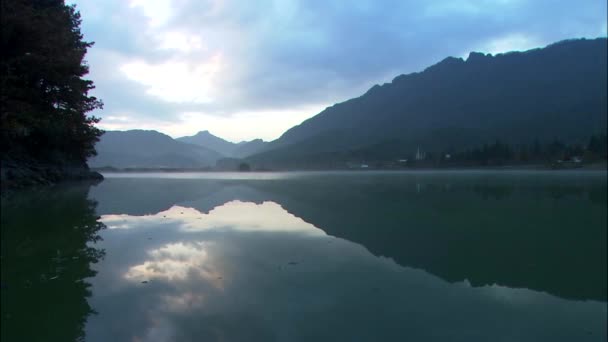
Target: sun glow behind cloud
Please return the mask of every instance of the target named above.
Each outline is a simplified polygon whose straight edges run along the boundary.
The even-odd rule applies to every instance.
[[[174,136],[194,135],[198,130],[198,127],[204,127],[215,134],[234,142],[259,138],[270,140],[277,138],[287,129],[299,124],[311,116],[310,113],[318,113],[323,109],[323,105],[313,106],[288,110],[271,110],[247,111],[236,113],[230,116],[223,116],[211,115],[201,112],[185,112],[179,116],[179,121],[172,125],[166,127],[167,134]]]
[[[484,51],[493,54],[503,53],[511,51],[517,51],[528,50],[534,48],[539,47],[543,44],[533,37],[532,36],[519,33],[514,33],[516,34],[512,34],[492,40],[484,47]]]
[[[108,116],[99,124],[100,128],[107,130],[127,130],[132,128],[151,130],[157,130],[161,127],[160,131],[175,138],[183,136],[194,135],[203,128],[227,140],[235,142],[246,141],[259,138],[267,141],[279,137],[285,130],[298,124],[310,117],[310,113],[317,113],[324,109],[322,105],[312,106],[290,110],[277,110],[242,112],[236,113],[229,116],[222,116],[198,112],[186,112],[179,114],[174,120],[157,120],[152,118],[144,121],[133,118],[136,113],[127,113]]]
[[[185,61],[175,60],[157,64],[150,64],[144,61],[137,61],[126,64],[121,67],[121,71],[130,79],[139,83],[147,87],[147,93],[169,102],[209,103],[213,101],[213,92],[215,91],[214,80],[217,74],[221,72],[222,66],[222,54],[216,54],[207,61],[194,64]]]

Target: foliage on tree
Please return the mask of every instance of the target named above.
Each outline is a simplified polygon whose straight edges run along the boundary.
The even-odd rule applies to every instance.
[[[102,102],[88,93],[94,88],[93,82],[83,78],[90,70],[84,59],[87,50],[94,43],[84,41],[80,30],[81,18],[74,5],[66,5],[63,0],[1,0],[2,54],[0,73],[1,101],[1,121],[2,127],[0,136],[4,157],[19,158],[32,158],[47,162],[71,161],[85,162],[88,157],[95,154],[94,144],[103,132],[94,126],[100,119],[86,114],[103,106]]]
[[[557,138],[543,144],[536,138],[532,144],[525,144],[511,145],[497,141],[492,145],[485,144],[481,147],[454,152],[453,148],[442,154],[443,158],[439,162],[443,164],[491,165],[553,162],[559,160],[570,160],[576,157],[589,162],[606,159],[606,150],[607,146],[606,133],[591,136],[586,147],[579,144],[567,144]],[[451,158],[444,158],[449,154]]]

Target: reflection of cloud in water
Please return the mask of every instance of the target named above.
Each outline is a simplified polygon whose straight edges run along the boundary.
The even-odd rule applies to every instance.
[[[181,243],[176,243],[168,244],[160,248],[149,251],[148,253],[151,259],[141,264],[131,267],[125,275],[126,280],[139,282],[154,279],[163,279],[169,281],[177,281],[186,279],[188,277],[199,277],[203,279],[212,281],[220,277],[218,272],[213,270],[207,263],[207,252],[204,250],[206,243],[196,242],[186,244]]]
[[[92,306],[100,313],[87,323],[87,338],[91,341],[126,340],[156,341],[247,340],[273,341],[346,340],[497,340],[538,341],[599,340],[605,336],[606,303],[568,301],[535,291],[497,286],[472,287],[466,282],[451,284],[420,270],[401,267],[389,259],[375,257],[363,247],[345,240],[329,237],[321,230],[288,213],[273,201],[259,204],[232,201],[203,214],[194,209],[176,206],[158,214],[138,217],[105,215],[102,219],[107,225],[130,229],[111,229],[104,232],[103,246],[107,251],[107,258],[100,263],[98,276],[92,279],[93,289]],[[117,283],[121,286],[105,286]]]
[[[202,305],[204,297],[202,294],[193,292],[192,291],[188,291],[177,295],[169,295],[161,296],[164,302],[168,311],[177,312],[184,312],[188,310],[191,310]]]
[[[312,235],[324,235],[323,231],[287,212],[278,204],[274,202],[266,202],[259,204],[237,201],[232,201],[213,209],[207,215],[195,209],[178,206],[173,206],[169,209],[153,215],[138,216],[120,215],[105,215],[100,218],[110,229],[126,229],[138,227],[148,222],[164,222],[174,224],[179,222],[181,230],[190,232],[224,228],[242,231],[276,231],[295,232]]]

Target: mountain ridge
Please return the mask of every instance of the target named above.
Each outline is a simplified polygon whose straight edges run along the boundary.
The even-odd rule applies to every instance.
[[[185,136],[177,138],[175,140],[196,145],[205,147],[216,151],[229,158],[243,158],[260,151],[264,148],[267,142],[266,142],[261,139],[254,139],[250,141],[243,141],[236,143],[231,142],[214,135],[207,130],[197,132],[194,136]]]
[[[207,148],[178,141],[163,133],[153,130],[128,130],[126,131],[106,131],[96,145],[97,155],[89,159],[89,166],[96,168],[108,167],[121,168],[161,168],[165,167],[184,168],[212,167],[222,156],[217,152]]]
[[[374,85],[361,95],[327,107],[318,114],[287,130],[279,138],[269,142],[258,139],[236,143],[229,142],[204,129],[194,135],[174,139],[156,131],[135,130],[127,131],[134,136],[157,133],[153,143],[143,144],[137,153],[129,153],[130,143],[115,143],[110,152],[103,147],[119,133],[111,131],[98,143],[100,155],[91,159],[93,167],[102,167],[105,159],[120,159],[119,164],[183,167],[212,167],[220,159],[244,158],[256,168],[284,168],[298,161],[298,167],[321,160],[326,167],[343,167],[351,161],[360,161],[366,158],[410,159],[418,148],[426,152],[461,151],[500,141],[514,146],[540,141],[545,143],[559,139],[569,143],[584,145],[592,135],[606,133],[607,101],[606,80],[607,40],[603,37],[594,39],[572,39],[525,51],[515,51],[493,55],[472,51],[467,58],[447,57],[421,71],[396,76],[388,83]],[[147,155],[145,149],[155,150],[155,156]],[[173,147],[159,147],[160,140]]]
[[[606,70],[607,50],[606,37],[592,39],[572,39],[521,52],[517,51],[493,55],[474,52],[470,53],[467,59],[448,57],[422,71],[397,76],[389,83],[373,86],[362,95],[328,107],[316,115],[291,128],[266,146],[266,150],[248,158],[252,163],[271,167],[293,158],[313,159],[324,153],[344,152],[392,140],[402,141],[403,150],[415,151],[416,146],[423,146],[425,150],[438,151],[449,148],[468,148],[497,140],[517,144],[537,139],[544,141],[556,138],[579,143],[593,134],[606,130]]]

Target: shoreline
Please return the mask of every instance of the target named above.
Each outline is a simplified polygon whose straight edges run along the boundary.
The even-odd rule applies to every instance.
[[[371,172],[375,171],[390,172],[425,171],[558,171],[608,171],[608,163],[604,162],[593,163],[582,165],[578,167],[554,167],[544,164],[516,165],[492,166],[476,166],[432,167],[415,167],[393,168],[334,168],[330,169],[326,168],[294,169],[254,169],[250,171],[228,170],[217,170],[206,168],[135,168],[119,169],[97,168],[91,168],[91,171],[108,174],[117,173],[194,173],[243,173],[254,172],[258,173],[271,172],[342,172],[346,171],[353,172]]]
[[[22,162],[2,161],[0,168],[0,195],[5,196],[15,191],[33,188],[50,186],[65,182],[82,181],[100,182],[104,179],[103,175],[99,172],[89,169],[86,164],[82,165],[73,164],[61,165],[44,164],[33,162]]]

